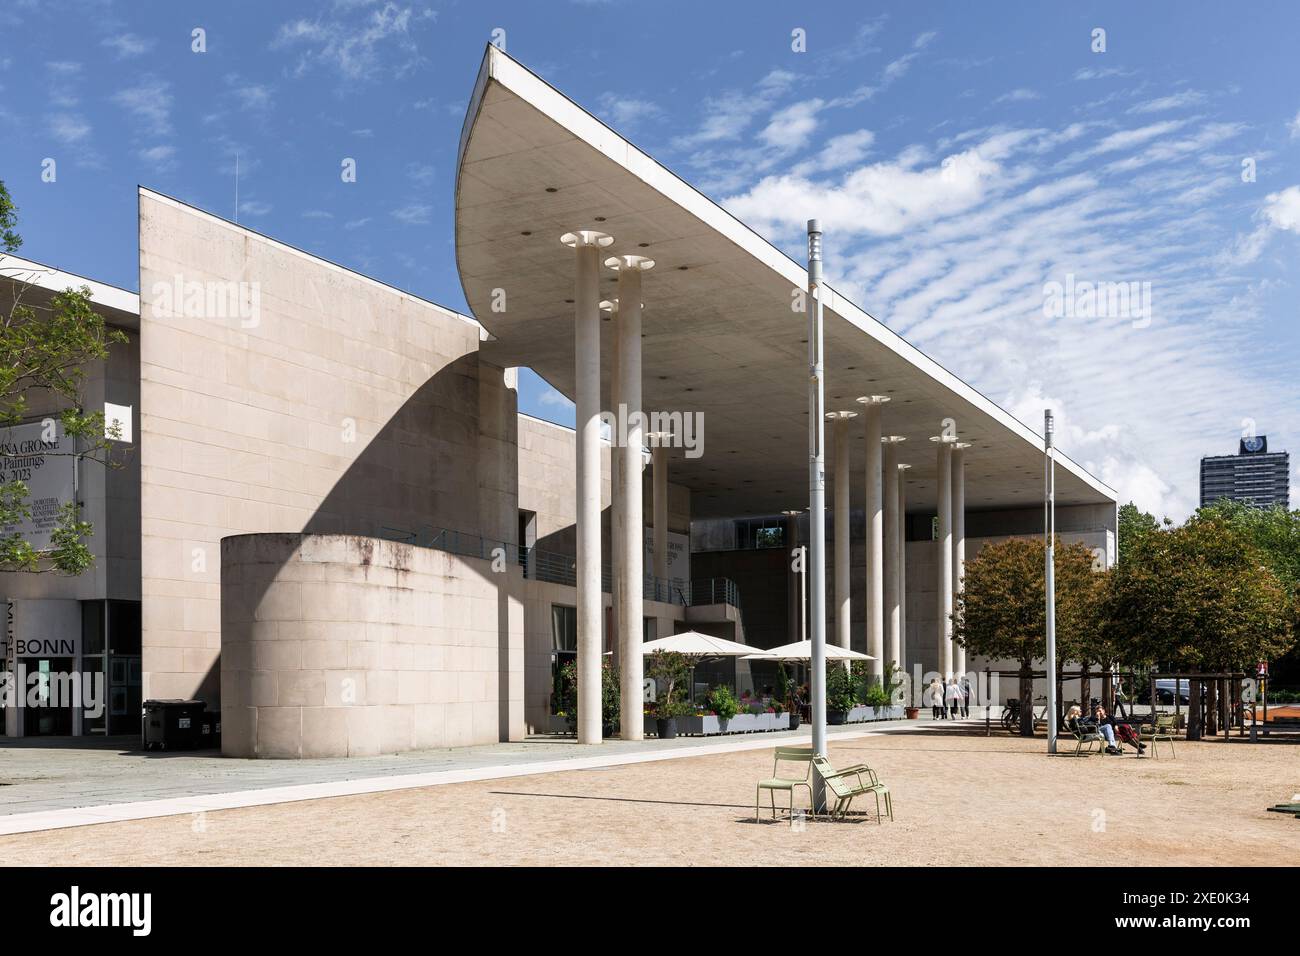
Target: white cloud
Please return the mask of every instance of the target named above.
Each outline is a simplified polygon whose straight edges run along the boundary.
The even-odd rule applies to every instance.
[[[170,112],[172,101],[169,82],[147,74],[141,77],[137,85],[121,90],[112,97],[113,101],[123,108],[152,136],[165,136],[171,133]]]
[[[88,137],[92,131],[92,127],[84,117],[78,114],[61,113],[50,116],[48,122],[52,135],[61,142],[68,145],[79,143]]]
[[[1143,114],[1183,108],[1202,104],[1206,99],[1206,95],[1202,92],[1194,90],[1188,90],[1178,93],[1142,102],[1130,108],[1127,112],[1131,114]]]
[[[818,114],[826,107],[825,100],[816,98],[792,104],[779,110],[772,115],[767,125],[760,134],[760,139],[769,146],[781,151],[791,151],[801,149],[806,145],[818,124]]]
[[[152,49],[157,41],[153,38],[143,38],[131,33],[125,33],[105,38],[100,44],[115,50],[118,60],[142,55]]]
[[[432,211],[432,205],[414,202],[406,204],[391,211],[391,215],[400,222],[409,225],[424,225],[430,222]]]
[[[1296,138],[1300,137],[1300,112],[1297,112],[1296,116],[1292,121],[1288,123],[1288,127],[1291,138]]]
[[[878,163],[853,170],[837,184],[829,184],[798,175],[778,175],[765,178],[747,192],[723,201],[725,205],[744,221],[779,234],[800,230],[814,213],[821,218],[828,232],[834,231],[849,235],[892,235],[971,207],[983,197],[989,179],[999,171],[997,163],[984,156],[978,147],[946,157],[942,162],[918,169],[911,167],[907,160]]]
[[[383,71],[400,77],[420,61],[419,49],[414,37],[414,28],[422,21],[436,19],[436,13],[428,8],[417,9],[393,2],[355,3],[335,4],[328,13],[316,19],[301,18],[282,24],[271,44],[272,49],[297,49],[301,55],[294,69],[295,75],[303,75],[319,63],[337,71],[344,81],[362,81],[372,79]],[[368,8],[358,21],[347,15],[364,7]]]
[[[1041,99],[1041,95],[1032,89],[1026,88],[1016,88],[1000,96],[993,102],[997,103],[1010,102],[1023,102]]]
[[[606,92],[599,98],[600,110],[613,126],[620,128],[632,128],[642,121],[656,119],[662,116],[662,110],[654,103],[648,100]]]
[[[1262,213],[1264,219],[1275,228],[1300,233],[1300,186],[1293,185],[1279,192],[1269,194],[1266,198]]]
[[[253,199],[249,199],[240,202],[239,207],[240,214],[258,217],[269,214],[272,210],[272,206],[265,202]]]
[[[176,150],[174,146],[163,144],[141,149],[138,154],[141,160],[150,165],[157,171],[164,171],[173,168]]]

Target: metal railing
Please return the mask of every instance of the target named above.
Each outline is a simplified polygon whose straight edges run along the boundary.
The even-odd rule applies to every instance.
[[[378,537],[488,561],[499,560],[520,565],[526,578],[576,587],[576,560],[574,556],[524,546],[445,528],[404,529],[385,526],[379,529]],[[683,582],[645,575],[643,579],[643,599],[689,607],[724,603],[740,609],[740,591],[734,581],[724,577],[705,578]],[[604,592],[612,592],[612,575],[609,565],[603,565],[600,584]]]

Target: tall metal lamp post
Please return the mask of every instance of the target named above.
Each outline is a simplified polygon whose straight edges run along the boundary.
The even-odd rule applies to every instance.
[[[811,688],[812,748],[815,755],[827,756],[826,736],[825,577],[825,493],[824,450],[825,428],[822,291],[822,234],[818,220],[808,220],[809,335],[809,469],[810,495],[809,514],[810,548]],[[812,802],[817,811],[826,807],[824,785],[818,773],[814,772]]]
[[[1055,538],[1054,525],[1054,419],[1051,409],[1046,409],[1044,415],[1045,487],[1045,541],[1046,645],[1048,688],[1048,754],[1055,754],[1058,716],[1055,610],[1054,549]]]

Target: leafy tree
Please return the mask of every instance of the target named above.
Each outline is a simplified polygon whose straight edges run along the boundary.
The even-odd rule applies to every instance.
[[[970,652],[988,657],[1014,659],[1020,666],[1021,736],[1033,736],[1032,673],[1034,661],[1046,658],[1046,614],[1045,547],[1042,539],[1014,538],[984,546],[976,557],[965,564],[964,590],[959,594],[953,618],[955,636]],[[1056,617],[1059,661],[1075,655],[1096,640],[1099,573],[1094,571],[1095,556],[1084,543],[1064,544],[1058,540],[1055,551]]]
[[[86,411],[82,395],[88,365],[107,359],[110,346],[128,341],[124,333],[108,328],[102,316],[95,313],[89,288],[68,289],[51,297],[47,305],[30,305],[25,302],[33,286],[30,274],[8,258],[20,248],[23,241],[17,231],[17,210],[4,183],[0,180],[0,273],[14,291],[0,305],[0,430],[35,418],[29,401],[34,397],[50,411],[45,420],[52,439],[57,429],[74,440],[77,458],[111,464],[111,440],[120,437],[116,424],[106,436],[103,411]],[[52,532],[50,550],[40,551],[18,531],[0,536],[0,570],[78,575],[92,565],[93,557],[85,541],[94,533],[90,523],[82,520],[76,501],[63,504]],[[0,526],[14,525],[30,517],[29,491],[15,463],[27,454],[0,442]],[[45,452],[46,456],[67,453]]]
[[[695,662],[693,656],[670,651],[653,651],[649,657],[645,670],[646,675],[655,681],[657,702],[656,713],[665,718],[683,715],[686,711],[685,703],[677,697],[678,691],[689,681]]]
[[[1221,515],[1211,512],[1197,515],[1182,526],[1139,537],[1130,559],[1114,568],[1106,589],[1104,618],[1109,639],[1123,644],[1132,660],[1176,668],[1213,671],[1245,669],[1259,660],[1271,660],[1295,645],[1296,605],[1277,575],[1269,566],[1265,555],[1240,528]]]
[[[1138,539],[1146,533],[1158,531],[1162,525],[1149,513],[1140,511],[1134,503],[1131,502],[1120,507],[1118,511],[1118,560],[1124,561]]]

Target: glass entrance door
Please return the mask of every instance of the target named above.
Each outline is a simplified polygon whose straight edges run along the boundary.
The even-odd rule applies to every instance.
[[[73,731],[73,711],[74,701],[54,699],[68,690],[73,667],[73,658],[28,659],[26,663],[29,683],[26,692],[30,693],[33,686],[30,682],[35,675],[35,701],[29,697],[24,719],[24,734],[30,736],[70,736]]]

